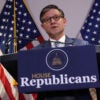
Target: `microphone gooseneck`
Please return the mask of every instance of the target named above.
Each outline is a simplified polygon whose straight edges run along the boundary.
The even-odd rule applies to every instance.
[[[36,39],[27,38],[15,37],[11,38],[9,38],[7,42],[5,44],[5,54],[8,54],[10,46],[10,44],[9,43],[14,41],[16,38],[18,42],[20,39],[22,40],[35,41],[39,41],[35,38]]]

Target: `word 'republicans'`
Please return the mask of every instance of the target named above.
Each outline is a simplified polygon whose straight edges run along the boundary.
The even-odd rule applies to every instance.
[[[20,87],[31,87],[38,88],[42,88],[42,86],[46,85],[45,86],[57,85],[61,85],[76,84],[82,84],[89,83],[93,83],[97,82],[97,78],[96,75],[87,76],[89,75],[85,76],[69,76],[66,74],[61,74],[57,76],[55,75],[50,75],[50,73],[48,74],[44,74],[45,77],[36,76],[32,76],[32,78],[30,79],[27,77],[21,77],[20,80],[21,82]]]

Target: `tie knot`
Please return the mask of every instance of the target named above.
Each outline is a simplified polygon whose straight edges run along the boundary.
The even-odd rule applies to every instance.
[[[59,47],[60,43],[59,41],[55,41],[55,47]]]

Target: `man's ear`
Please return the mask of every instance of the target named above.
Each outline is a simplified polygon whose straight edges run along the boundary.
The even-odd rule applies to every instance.
[[[67,24],[67,21],[65,17],[64,19],[64,23]]]

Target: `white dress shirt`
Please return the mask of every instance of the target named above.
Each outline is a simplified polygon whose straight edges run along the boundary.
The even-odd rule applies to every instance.
[[[63,36],[58,40],[55,40],[51,38],[50,37],[51,44],[52,49],[53,48],[58,47],[64,47],[65,45],[65,35]],[[58,42],[56,47],[55,42]],[[60,42],[62,43],[59,43]]]

